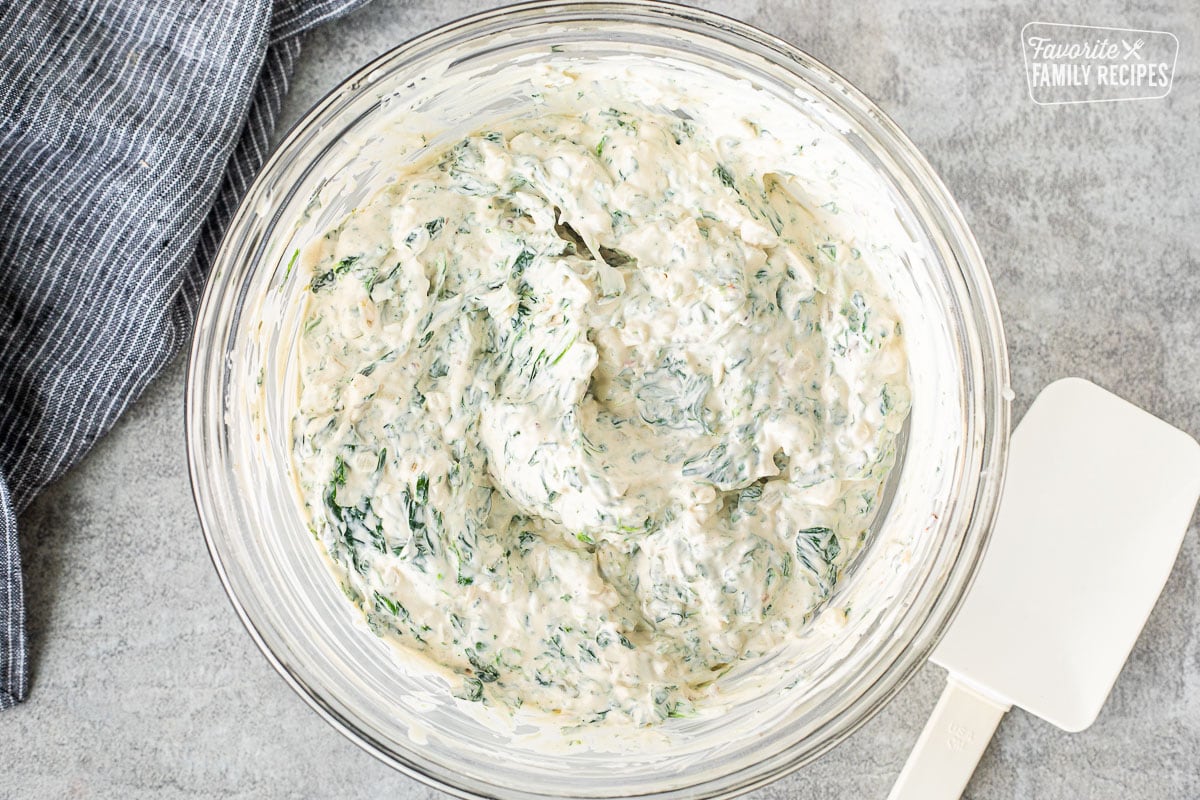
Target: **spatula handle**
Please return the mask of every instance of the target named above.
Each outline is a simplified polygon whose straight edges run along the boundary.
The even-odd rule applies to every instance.
[[[961,796],[1000,720],[1011,706],[984,695],[950,675],[945,688],[889,796],[889,800],[953,800]]]

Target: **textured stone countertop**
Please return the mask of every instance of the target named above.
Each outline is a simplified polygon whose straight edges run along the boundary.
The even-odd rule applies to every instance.
[[[755,24],[805,49],[850,79],[901,125],[934,165],[957,198],[990,266],[1006,325],[1017,420],[1043,385],[1068,374],[1088,378],[1200,437],[1200,95],[1196,94],[1200,11],[1192,0],[1029,4],[900,0],[871,4],[753,0],[711,1],[704,5]],[[85,461],[39,498],[21,520],[34,674],[31,700],[0,716],[0,798],[346,797],[415,798],[438,795],[372,759],[327,725],[276,675],[243,629],[221,588],[204,546],[187,479],[182,419],[183,363],[177,361]],[[967,792],[969,798],[1200,798],[1200,542],[1194,521],[1170,580],[1096,724],[1083,733],[1069,735],[1017,709],[1004,719]],[[1038,107],[1027,94],[1019,31],[1030,20],[1167,30],[1181,43],[1174,90],[1165,100]],[[820,761],[752,796],[758,798],[883,798],[943,687],[943,670],[928,664],[882,713]],[[466,0],[378,2],[317,32],[306,44],[281,123],[285,127],[363,61],[434,25],[491,4]]]

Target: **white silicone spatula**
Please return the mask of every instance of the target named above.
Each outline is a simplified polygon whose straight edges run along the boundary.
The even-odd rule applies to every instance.
[[[1001,717],[1014,704],[1070,732],[1082,731],[1095,720],[1168,577],[1200,493],[1200,446],[1190,436],[1085,380],[1065,378],[1042,391],[1012,436],[1007,482],[992,540],[970,594],[931,659],[949,671],[947,686],[889,796],[892,800],[937,800],[960,797]]]

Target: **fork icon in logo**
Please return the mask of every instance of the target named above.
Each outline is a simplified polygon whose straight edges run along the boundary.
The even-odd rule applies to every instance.
[[[1132,56],[1136,57],[1138,61],[1143,60],[1143,56],[1138,52],[1144,44],[1144,40],[1139,38],[1132,45],[1123,39],[1120,41],[1125,50],[1123,57],[1124,60],[1128,60]]]

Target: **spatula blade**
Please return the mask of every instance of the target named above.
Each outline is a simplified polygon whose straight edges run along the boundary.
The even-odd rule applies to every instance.
[[[992,541],[975,582],[953,625],[932,656],[934,661],[1000,699],[1023,708],[1070,732],[1082,730],[1094,722],[1168,577],[1200,493],[1200,446],[1192,437],[1089,382],[1072,378],[1052,383],[1038,396],[1012,437],[1007,482]]]

